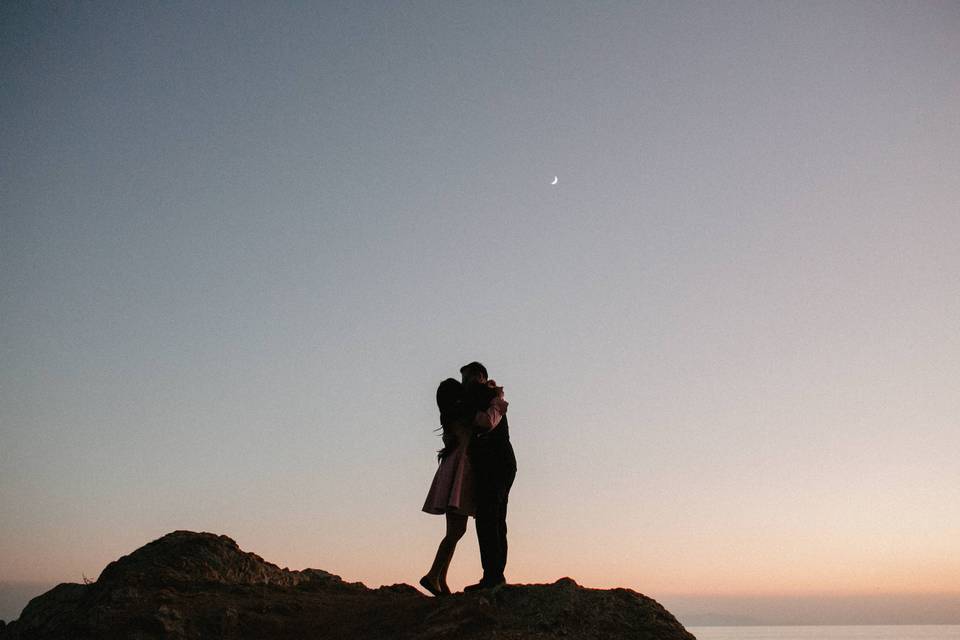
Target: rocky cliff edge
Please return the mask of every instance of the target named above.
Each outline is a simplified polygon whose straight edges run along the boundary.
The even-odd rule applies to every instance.
[[[63,583],[30,601],[17,620],[0,629],[0,640],[67,639],[225,639],[270,638],[438,640],[455,637],[464,640],[578,639],[695,640],[673,616],[653,599],[628,589],[588,589],[565,577],[551,584],[507,585],[492,591],[432,598],[405,584],[370,589],[321,570],[292,571],[280,568],[251,553],[242,551],[231,538],[209,533],[174,531],[107,565],[96,582],[85,584]]]

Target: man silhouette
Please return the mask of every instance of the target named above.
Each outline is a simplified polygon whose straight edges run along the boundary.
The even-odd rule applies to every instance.
[[[487,370],[480,362],[471,362],[460,369],[467,403],[477,412],[475,422],[478,426],[478,432],[471,441],[468,452],[474,474],[477,511],[475,521],[484,577],[478,582],[463,589],[469,591],[495,587],[506,582],[504,573],[507,557],[507,530],[506,519],[508,498],[517,470],[516,460],[510,440],[506,409],[507,403],[503,400],[502,388],[488,383]]]

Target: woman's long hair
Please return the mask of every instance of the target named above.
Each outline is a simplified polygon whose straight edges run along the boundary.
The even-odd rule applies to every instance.
[[[459,380],[448,378],[439,384],[436,394],[437,405],[440,413],[440,422],[444,447],[438,451],[438,461],[444,458],[458,446],[457,438],[452,428],[453,424],[464,417],[467,411],[463,390],[463,386]]]

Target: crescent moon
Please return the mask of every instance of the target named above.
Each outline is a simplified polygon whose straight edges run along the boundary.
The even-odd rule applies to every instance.
[[[556,185],[558,182],[558,177],[556,176],[554,176],[553,180],[551,183],[551,185]]]

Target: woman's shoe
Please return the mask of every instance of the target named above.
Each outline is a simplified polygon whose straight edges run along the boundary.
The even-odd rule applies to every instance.
[[[425,576],[420,579],[419,584],[430,593],[434,596],[437,597],[444,594],[438,582],[434,582],[430,580],[429,576]]]
[[[451,595],[451,591],[447,584],[444,582],[439,585],[441,593],[444,595]]]

